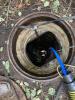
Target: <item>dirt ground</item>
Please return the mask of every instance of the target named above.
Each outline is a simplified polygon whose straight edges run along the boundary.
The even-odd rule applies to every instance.
[[[52,83],[48,83],[47,87],[44,80],[44,84],[42,84],[39,80],[39,82],[31,79],[31,81],[27,81],[29,80],[27,78],[26,80],[20,76],[19,77],[19,73],[15,74],[16,73],[15,69],[13,69],[11,64],[9,60],[9,57],[7,51],[8,38],[10,33],[17,21],[20,21],[18,20],[27,14],[31,12],[29,11],[34,11],[36,8],[39,12],[42,8],[49,9],[51,13],[58,15],[61,17],[75,16],[75,0],[0,0],[0,73],[1,75],[5,75],[5,72],[3,67],[5,66],[5,67],[7,66],[7,72],[9,72],[9,65],[10,67],[10,75],[8,75],[13,77],[11,78],[16,78],[16,81],[19,80],[21,81],[18,83],[22,83],[22,81],[25,81],[30,84],[31,85],[29,85],[32,90],[37,87],[37,90],[39,90],[40,93],[37,93],[42,95],[37,96],[36,94],[36,98],[32,100],[54,100],[55,95],[54,97],[48,96],[47,91],[48,93],[48,89],[51,89],[56,88],[54,83],[54,85],[53,88],[50,88],[50,85],[52,85]],[[71,26],[72,26],[74,32],[75,30],[75,19],[72,19],[68,21]],[[62,96],[60,95],[61,96],[60,99],[56,99],[59,100],[65,100],[69,100],[68,96],[67,99],[66,98],[66,95],[65,97],[63,95],[64,90],[63,89],[59,89],[62,90],[63,90],[63,92],[61,91]],[[43,89],[44,85],[46,88],[44,89],[44,93],[42,93],[40,92],[41,90],[41,86]],[[73,60],[72,64],[75,65],[75,60]],[[66,99],[64,99],[62,98],[63,96]],[[38,99],[38,97],[40,98],[42,99]],[[63,88],[63,84],[62,87],[60,88]],[[57,1],[56,2],[56,3],[53,2]],[[59,85],[58,82],[57,84]],[[33,95],[35,94],[34,92]],[[48,98],[50,97],[51,99]],[[7,65],[5,65],[6,63]],[[31,100],[30,98],[29,100]],[[26,96],[26,93],[25,94]]]

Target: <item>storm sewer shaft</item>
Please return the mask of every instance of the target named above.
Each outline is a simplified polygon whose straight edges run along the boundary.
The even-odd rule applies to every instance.
[[[57,39],[54,34],[48,31],[44,33],[42,33],[44,34],[40,36],[35,39],[27,44],[26,49],[27,54],[30,59],[32,62],[34,64],[39,67],[41,67],[45,64],[49,62],[55,58],[53,54],[50,50],[51,46],[52,47],[56,50],[57,50],[58,53],[58,50],[61,50],[61,47],[58,40]]]
[[[9,35],[9,39],[8,50],[9,56],[15,68],[19,70],[16,70],[22,73],[21,74],[27,75],[29,77],[41,79],[53,78],[53,77],[57,76],[56,68],[58,65],[58,64],[54,56],[49,50],[50,47],[54,47],[53,48],[58,51],[61,49],[63,49],[59,53],[64,63],[71,63],[72,60],[74,55],[74,48],[69,49],[69,45],[70,46],[74,45],[74,34],[70,26],[64,21],[52,23],[50,23],[43,25],[39,26],[37,30],[39,37],[37,37],[34,30],[29,27],[30,28],[24,29],[17,29],[16,26],[19,25],[24,25],[29,26],[33,24],[34,25],[38,25],[43,22],[46,21],[50,21],[58,18],[58,17],[54,15],[49,12],[36,12],[31,14],[26,17],[26,16],[16,24],[16,25],[11,32],[10,37]]]

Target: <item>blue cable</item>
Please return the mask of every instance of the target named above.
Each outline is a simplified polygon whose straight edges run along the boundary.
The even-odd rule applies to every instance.
[[[63,75],[66,76],[67,74],[67,69],[66,68],[59,55],[54,48],[50,48],[51,51],[52,49],[52,51],[56,57],[61,68]]]

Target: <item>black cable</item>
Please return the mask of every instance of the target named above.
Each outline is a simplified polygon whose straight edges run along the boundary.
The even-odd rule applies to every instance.
[[[35,25],[38,27],[42,25],[43,25],[56,22],[62,21],[66,21],[73,20],[75,19],[75,16],[69,16],[67,17],[63,17],[55,19],[50,21],[46,21],[38,25]],[[26,29],[29,28],[34,29],[35,24],[27,26],[21,25],[13,26],[16,28]],[[13,28],[11,27],[7,26],[9,27],[0,26],[0,28],[2,28],[6,30],[11,29]]]

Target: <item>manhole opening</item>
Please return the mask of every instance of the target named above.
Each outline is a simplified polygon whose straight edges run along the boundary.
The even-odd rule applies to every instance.
[[[55,59],[55,58],[52,52],[50,52],[50,48],[53,47],[56,51],[57,49],[57,51],[61,49],[61,47],[58,40],[55,35],[51,32],[47,31],[48,32],[45,32],[40,36],[33,40],[27,43],[26,50],[28,56],[32,63],[37,66],[40,67],[52,60]]]
[[[56,69],[58,65],[54,56],[53,54],[51,57],[51,54],[49,50],[50,47],[52,47],[60,52],[57,52],[60,54],[62,59],[63,59],[64,63],[70,63],[72,61],[74,53],[74,48],[67,49],[66,45],[68,46],[65,41],[63,44],[63,40],[66,40],[69,45],[70,46],[74,45],[74,36],[71,28],[66,22],[62,21],[57,21],[59,22],[53,22],[54,26],[56,26],[60,27],[63,32],[64,30],[63,36],[66,36],[67,40],[62,37],[62,39],[57,35],[59,34],[61,35],[61,33],[59,29],[58,32],[59,32],[58,34],[54,32],[55,33],[51,33],[52,31],[48,30],[47,32],[47,28],[45,29],[44,30],[42,26],[41,28],[42,25],[37,28],[40,30],[40,28],[42,33],[39,33],[39,39],[38,37],[33,40],[30,39],[33,39],[35,36],[34,32],[31,36],[31,32],[32,32],[30,29],[30,33],[23,33],[27,35],[26,36],[22,38],[26,41],[21,41],[20,43],[16,41],[19,41],[19,37],[22,37],[23,31],[27,32],[26,31],[27,30],[19,28],[17,29],[16,27],[13,29],[9,38],[8,52],[12,62],[17,70],[18,71],[27,76],[31,78],[44,79],[53,78],[57,76],[57,72]],[[20,25],[24,26],[24,25],[29,27],[28,30],[31,26],[38,25],[47,21],[56,20],[54,19],[58,18],[57,16],[47,13],[44,12],[40,13],[39,11],[39,15],[36,11],[36,14],[33,14],[19,21],[16,25]],[[64,49],[65,46],[68,52],[65,52],[66,55],[63,55]],[[15,43],[18,43],[20,48],[17,51],[16,49],[18,45]],[[41,59],[39,62],[38,59],[41,58]],[[46,26],[50,24],[45,24]],[[59,51],[59,49],[61,50],[62,48],[62,51]],[[20,52],[18,54],[18,51],[22,51]],[[28,38],[26,38],[27,36],[28,34]],[[34,54],[35,51],[35,56]],[[55,28],[53,29],[55,30]],[[57,27],[56,29],[57,31]],[[43,31],[41,30],[43,29]],[[37,29],[36,31],[38,31]],[[22,44],[23,42],[23,46]],[[36,49],[37,47],[37,51]],[[37,56],[38,54],[38,58]],[[35,58],[35,62],[34,60]],[[29,41],[30,40],[32,41]]]

